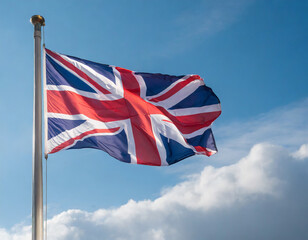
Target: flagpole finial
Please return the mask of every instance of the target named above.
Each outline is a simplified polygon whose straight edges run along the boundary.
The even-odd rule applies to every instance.
[[[38,24],[37,23],[41,24],[41,26],[45,26],[45,20],[43,16],[39,15],[33,15],[30,20],[30,22],[34,25]]]

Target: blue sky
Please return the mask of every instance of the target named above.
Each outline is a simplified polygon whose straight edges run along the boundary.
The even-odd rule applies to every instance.
[[[33,58],[33,27],[28,20],[33,14],[42,14],[46,20],[45,34],[47,47],[55,51],[103,63],[119,66],[137,71],[162,73],[179,75],[192,73],[199,74],[218,96],[222,103],[222,114],[213,126],[219,153],[210,158],[198,156],[187,159],[173,166],[162,168],[124,164],[97,150],[70,150],[51,155],[48,161],[48,204],[49,218],[52,239],[98,239],[94,236],[104,236],[108,239],[203,239],[214,235],[218,239],[227,239],[229,235],[241,239],[254,239],[252,235],[267,239],[295,236],[299,239],[307,238],[307,194],[308,131],[307,127],[308,113],[308,55],[308,1],[222,0],[186,1],[182,0],[156,1],[33,1],[2,1],[0,12],[0,46],[1,82],[0,107],[2,114],[0,121],[1,130],[0,145],[0,239],[29,239],[29,226],[31,222],[32,140]],[[171,222],[181,226],[180,237],[174,233]],[[143,218],[148,218],[153,225],[144,224]],[[75,227],[75,232],[70,232],[71,227]],[[239,229],[244,225],[247,231]],[[219,227],[226,226],[222,232]]]

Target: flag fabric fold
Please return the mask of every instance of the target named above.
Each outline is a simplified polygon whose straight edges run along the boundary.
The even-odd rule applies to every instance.
[[[159,166],[170,165],[190,156],[197,154],[211,155],[217,151],[211,127],[212,123],[221,113],[220,101],[211,88],[207,87],[199,75],[188,75],[176,76],[136,72],[122,68],[90,61],[58,53],[45,48],[46,79],[45,86],[45,115],[46,127],[45,154],[50,154],[66,149],[93,148],[103,150],[113,157],[123,162]]]

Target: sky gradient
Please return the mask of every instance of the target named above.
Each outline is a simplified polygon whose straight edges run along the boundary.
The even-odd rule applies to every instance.
[[[213,130],[219,152],[213,157],[195,156],[169,167],[155,167],[130,165],[117,161],[101,151],[88,149],[65,151],[50,155],[48,162],[48,225],[50,239],[62,240],[73,239],[97,239],[103,237],[107,239],[197,239],[307,239],[308,197],[307,191],[308,131],[308,55],[308,1],[274,0],[269,1],[261,0],[147,1],[34,1],[2,1],[0,11],[0,48],[1,80],[0,108],[2,112],[0,146],[0,240],[31,239],[32,175],[32,116],[33,94],[33,27],[28,20],[33,14],[40,14],[46,18],[45,36],[46,46],[54,51],[102,63],[110,64],[138,71],[179,75],[186,74],[199,74],[221,99],[222,113],[213,126]]]

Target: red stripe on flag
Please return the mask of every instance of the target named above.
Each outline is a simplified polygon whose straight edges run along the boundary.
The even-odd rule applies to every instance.
[[[102,101],[82,96],[73,92],[63,91],[47,90],[47,112],[66,114],[71,115],[82,114],[92,119],[101,121],[108,122],[128,119],[129,115],[125,106],[125,100],[123,99],[116,100],[110,101]]]
[[[150,114],[161,113],[157,108],[145,101],[140,97],[140,88],[139,84],[132,71],[121,68],[116,68],[120,72],[123,85],[124,89],[124,97],[127,101],[126,100],[127,109],[129,113],[132,126],[132,130],[135,144],[137,164],[141,164],[159,166],[161,165],[161,161],[159,153],[156,145],[156,141],[152,130],[152,126],[150,116]]]
[[[218,117],[221,113],[221,111],[211,112],[202,113],[198,114],[182,116],[174,116],[171,114],[165,109],[161,107],[158,107],[159,110],[172,121],[182,134],[189,134],[198,130],[202,128],[210,126],[214,120],[218,118]]]
[[[98,133],[113,133],[119,130],[121,128],[119,127],[115,128],[109,129],[96,129],[89,131],[85,132],[74,138],[72,138],[65,142],[59,145],[53,149],[50,153],[51,154],[59,151],[67,147],[72,145],[78,140],[80,140],[85,137],[89,135],[95,134]]]
[[[209,156],[213,155],[215,152],[208,151],[205,147],[197,146],[194,147],[199,154],[203,154]]]
[[[91,84],[97,89],[101,92],[105,94],[110,94],[110,92],[106,89],[101,86],[94,80],[85,73],[79,69],[69,62],[64,59],[59,55],[57,53],[50,51],[52,50],[46,49],[45,49],[48,54],[60,62],[68,68],[76,73],[85,80],[89,82]]]
[[[116,69],[120,72],[121,76],[121,77],[125,91],[129,91],[129,92],[134,94],[140,97],[140,88],[139,84],[137,80],[133,74],[134,73],[130,70],[119,67],[116,67]]]
[[[180,82],[170,89],[170,90],[163,94],[158,97],[150,99],[148,100],[154,102],[159,102],[165,100],[173,95],[177,92],[184,88],[186,86],[190,83],[196,80],[198,80],[202,81],[202,79],[197,75],[193,75],[185,80]]]

